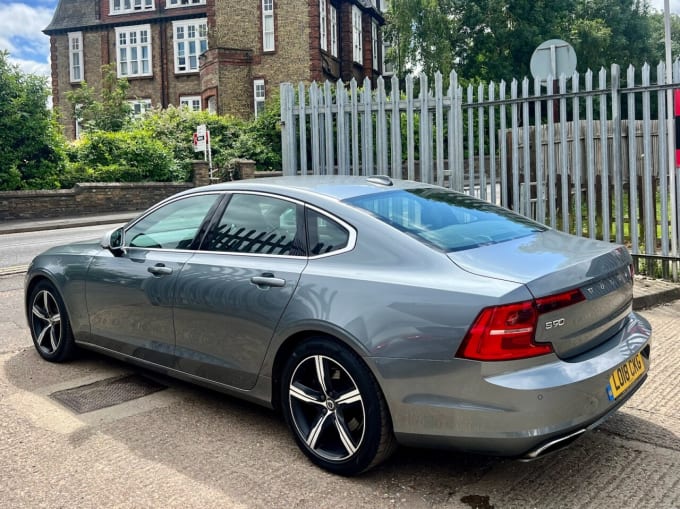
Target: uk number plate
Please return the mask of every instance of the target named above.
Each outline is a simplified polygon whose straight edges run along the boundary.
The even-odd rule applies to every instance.
[[[641,354],[639,353],[628,360],[611,373],[607,390],[608,397],[611,402],[616,399],[623,393],[639,378],[644,374],[645,366]]]

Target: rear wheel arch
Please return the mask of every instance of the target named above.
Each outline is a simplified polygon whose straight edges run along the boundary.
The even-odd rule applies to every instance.
[[[314,331],[305,331],[292,336],[282,344],[277,353],[273,369],[272,394],[273,406],[281,412],[302,452],[318,466],[341,475],[354,475],[371,468],[389,457],[396,448],[396,441],[393,432],[391,415],[383,392],[374,373],[360,353],[348,343],[331,335]],[[326,375],[319,375],[321,369]]]
[[[272,373],[272,387],[271,402],[273,407],[279,412],[281,408],[280,393],[281,381],[284,368],[288,359],[294,350],[301,344],[307,341],[322,338],[346,348],[352,351],[360,360],[366,369],[375,379],[375,374],[371,368],[365,361],[362,353],[351,341],[343,340],[337,335],[319,330],[310,329],[294,333],[283,341],[279,347],[273,361],[271,375]]]

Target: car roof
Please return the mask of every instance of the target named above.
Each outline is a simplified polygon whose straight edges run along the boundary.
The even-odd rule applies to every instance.
[[[321,176],[298,176],[261,178],[222,183],[203,187],[192,190],[194,192],[226,191],[235,189],[244,190],[280,192],[284,190],[302,193],[311,193],[317,195],[323,195],[336,200],[343,200],[365,195],[391,191],[399,189],[408,189],[428,187],[434,187],[427,184],[405,180],[393,179],[387,176],[347,176],[323,175]]]

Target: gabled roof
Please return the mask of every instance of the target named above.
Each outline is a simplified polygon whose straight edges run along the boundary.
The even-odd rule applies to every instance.
[[[42,32],[48,34],[59,31],[80,29],[99,24],[99,20],[96,12],[97,2],[90,0],[59,0],[51,22]]]

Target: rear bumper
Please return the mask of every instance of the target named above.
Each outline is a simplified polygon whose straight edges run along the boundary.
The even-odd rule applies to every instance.
[[[475,452],[508,456],[520,456],[554,440],[597,425],[617,409],[638,390],[646,378],[649,368],[651,329],[647,320],[631,312],[624,328],[606,342],[594,349],[568,361],[552,356],[509,362],[486,363],[457,359],[442,361],[372,358],[379,380],[391,412],[395,434],[399,442],[406,445],[440,447],[444,446]],[[637,354],[642,354],[646,374],[638,379],[612,402],[608,395],[609,377],[615,369]]]

